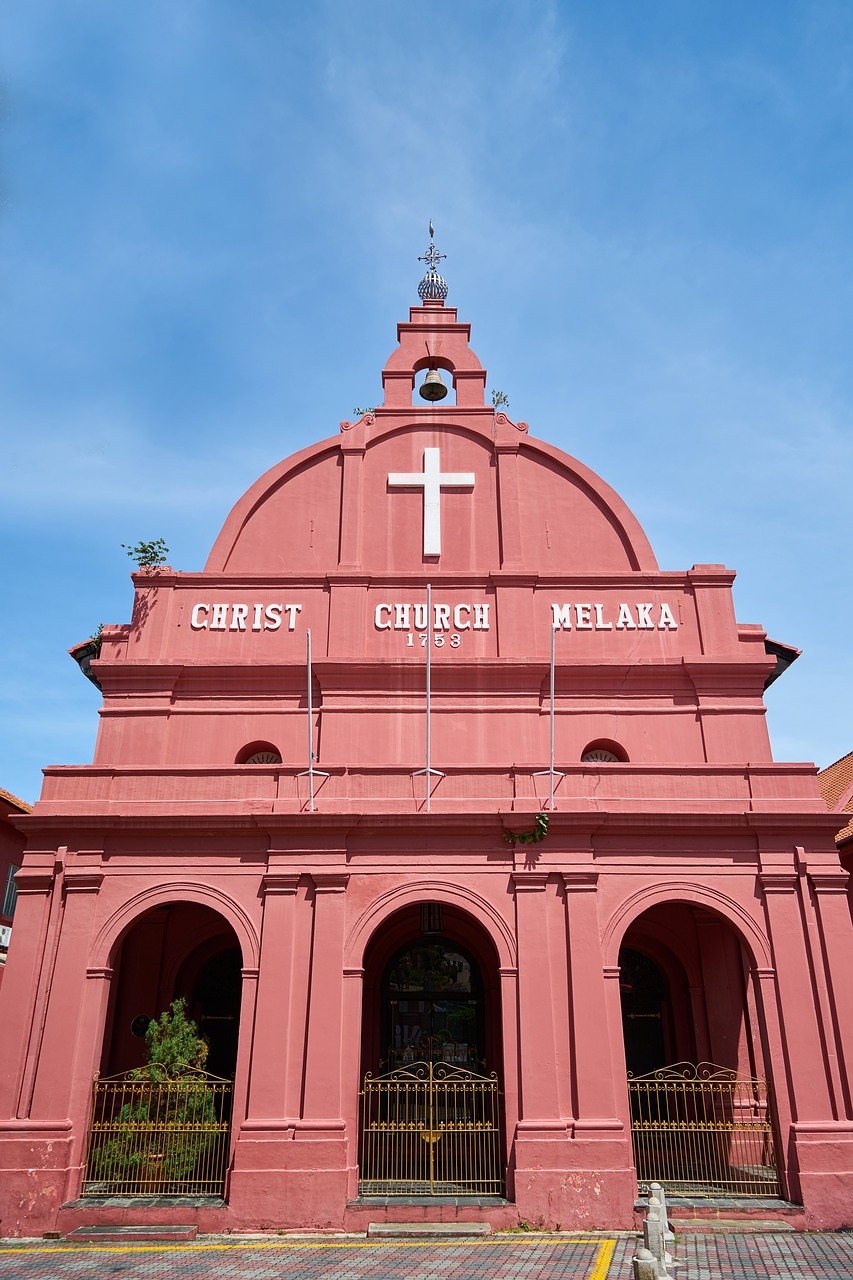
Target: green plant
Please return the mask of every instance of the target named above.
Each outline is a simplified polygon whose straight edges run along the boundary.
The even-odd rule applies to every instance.
[[[95,632],[89,638],[89,644],[95,649],[97,654],[99,654],[102,646],[102,635],[104,628],[104,622],[99,622]]]
[[[182,1182],[190,1178],[216,1137],[218,1122],[214,1081],[202,1071],[209,1050],[194,1021],[186,1016],[186,1001],[181,997],[149,1024],[145,1036],[149,1062],[125,1075],[124,1095],[132,1098],[121,1106],[114,1120],[102,1130],[102,1138],[89,1153],[89,1179],[121,1184],[132,1182],[154,1189],[167,1182]]]
[[[375,412],[375,407],[370,406],[366,407],[362,407],[356,406],[353,411],[354,417],[359,418],[366,414],[371,414]]]
[[[527,844],[533,844],[541,842],[548,835],[549,815],[545,812],[541,812],[536,815],[534,827],[531,831],[520,832],[504,831],[503,840],[514,847],[516,843]]]
[[[199,1034],[197,1024],[186,1016],[186,1000],[182,997],[173,1001],[169,1010],[164,1011],[159,1018],[150,1020],[145,1036],[148,1055],[147,1066],[135,1069],[134,1078],[151,1080],[180,1079],[190,1071],[202,1069],[207,1059],[208,1047],[206,1040]]]
[[[509,407],[509,398],[505,393],[499,390],[493,389],[491,392],[492,404],[495,409],[499,408],[503,406]]]
[[[128,557],[135,561],[140,569],[147,569],[156,568],[166,564],[169,549],[161,537],[151,541],[139,541],[136,545],[120,544],[122,548],[126,550]]]

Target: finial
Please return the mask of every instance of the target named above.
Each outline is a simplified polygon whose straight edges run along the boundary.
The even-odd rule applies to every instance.
[[[448,287],[446,282],[438,273],[436,269],[437,263],[447,257],[437,252],[434,243],[434,229],[432,219],[429,224],[430,243],[425,255],[419,256],[418,260],[427,263],[428,271],[419,283],[418,290],[420,298],[424,301],[445,300],[448,293]]]

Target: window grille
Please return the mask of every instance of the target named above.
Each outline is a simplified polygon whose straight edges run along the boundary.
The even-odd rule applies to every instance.
[[[17,895],[17,886],[14,880],[14,876],[20,868],[14,865],[9,865],[2,905],[2,915],[11,917],[14,913]]]

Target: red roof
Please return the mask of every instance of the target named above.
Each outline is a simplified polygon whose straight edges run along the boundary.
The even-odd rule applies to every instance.
[[[818,773],[818,780],[821,792],[829,810],[834,813],[845,814],[853,814],[853,751]],[[839,833],[836,838],[839,843],[853,837],[853,818]]]
[[[21,812],[28,813],[32,812],[32,806],[4,789],[0,787],[0,801],[3,801],[19,809]]]

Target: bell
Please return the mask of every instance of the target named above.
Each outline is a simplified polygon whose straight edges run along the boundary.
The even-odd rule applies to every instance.
[[[447,388],[443,383],[438,369],[431,368],[428,372],[426,377],[419,389],[419,395],[425,400],[433,402],[441,400],[447,396]]]

